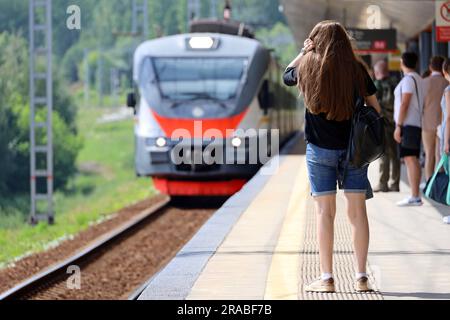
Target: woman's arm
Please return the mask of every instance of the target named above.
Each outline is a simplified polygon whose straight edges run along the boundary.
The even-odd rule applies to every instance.
[[[400,110],[399,114],[398,121],[394,134],[394,138],[397,143],[401,143],[401,128],[403,125],[406,118],[407,114],[413,94],[411,93],[405,93],[402,95],[401,102]]]
[[[403,125],[404,121],[406,118],[410,104],[413,94],[411,93],[403,93],[401,101],[401,105],[399,114],[398,123],[398,124]]]
[[[294,57],[294,61],[293,59],[289,65],[288,65],[286,69],[292,68],[296,68],[299,64],[301,59],[304,55],[304,51],[301,51],[295,59]]]
[[[283,81],[286,86],[294,86],[298,85],[298,81],[297,70],[295,67],[288,67],[285,71],[283,75]]]
[[[288,65],[283,75],[283,81],[286,86],[294,86],[298,85],[298,80],[297,67],[300,61],[304,54],[303,51]]]
[[[315,47],[314,43],[309,39],[307,39],[304,43],[304,47],[298,55],[287,67],[284,73],[283,78],[285,85],[289,86],[293,86],[298,85],[297,68],[303,56],[308,52],[314,49]]]
[[[381,107],[375,94],[367,97],[365,97],[365,99],[367,105],[372,107],[379,113],[381,113]]]
[[[444,136],[444,141],[445,151],[448,155],[450,152],[450,105],[450,91],[446,91],[445,93],[446,109],[446,126]]]
[[[286,69],[291,68],[295,68],[298,66],[301,59],[304,55],[310,51],[314,50],[315,46],[312,40],[310,39],[306,39],[304,43],[304,47],[303,48],[297,57],[288,65]]]

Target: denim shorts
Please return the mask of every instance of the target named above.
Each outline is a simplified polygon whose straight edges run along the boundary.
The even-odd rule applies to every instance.
[[[345,158],[346,150],[336,150],[321,148],[313,144],[308,143],[306,151],[306,156],[308,175],[311,187],[311,195],[314,197],[325,195],[336,194],[337,190],[338,179],[342,176],[344,170],[343,161]],[[368,166],[361,168],[357,168],[349,165],[345,177],[343,187],[345,193],[366,193],[366,199],[373,198],[373,192],[368,177]]]

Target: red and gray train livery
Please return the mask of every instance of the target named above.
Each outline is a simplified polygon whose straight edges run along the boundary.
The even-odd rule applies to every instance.
[[[140,176],[151,176],[157,189],[172,196],[217,196],[230,195],[238,191],[260,168],[261,163],[229,163],[225,159],[216,163],[197,163],[193,159],[196,152],[207,152],[210,141],[221,142],[223,149],[223,155],[238,154],[248,160],[254,149],[248,138],[235,133],[252,129],[278,129],[281,144],[300,128],[301,117],[295,94],[281,86],[281,69],[271,52],[258,41],[248,37],[219,33],[198,32],[164,37],[142,43],[135,52],[133,74],[140,102],[136,105],[135,93],[128,96],[128,104],[136,108],[135,143],[135,155],[136,173]],[[192,144],[183,150],[183,156],[193,160],[181,164],[173,161],[171,153],[184,137]]]

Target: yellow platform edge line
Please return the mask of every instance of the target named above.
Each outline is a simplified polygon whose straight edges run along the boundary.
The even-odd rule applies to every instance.
[[[227,285],[226,281],[227,277],[223,279],[217,279],[213,287],[208,281],[208,274],[215,271],[211,270],[211,266],[217,264],[217,258],[222,262],[223,256],[218,258],[216,254],[229,251],[229,249],[224,249],[232,238],[236,238],[236,230],[242,222],[248,219],[256,213],[261,214],[260,205],[269,201],[274,201],[273,197],[279,197],[290,190],[286,186],[286,172],[293,172],[297,163],[300,167],[302,165],[303,157],[297,156],[284,156],[279,158],[279,164],[275,171],[264,186],[256,196],[250,205],[245,210],[236,222],[232,229],[226,236],[215,252],[207,262],[198,278],[196,279],[186,300],[211,299],[223,299],[224,295],[211,287],[220,288]],[[292,198],[292,194],[283,198],[277,201],[290,201]],[[239,262],[230,262],[233,267],[239,266]],[[277,192],[274,193],[273,187],[277,185]],[[301,170],[300,168],[294,175],[298,175]],[[295,186],[295,182],[290,185]],[[274,215],[273,212],[269,214]]]
[[[267,279],[264,299],[269,300],[298,300],[298,287],[300,279],[300,271],[301,257],[300,253],[304,239],[306,211],[309,191],[305,158],[303,155],[298,164],[302,166],[297,175],[296,180],[289,202],[288,209],[279,237],[272,260]]]

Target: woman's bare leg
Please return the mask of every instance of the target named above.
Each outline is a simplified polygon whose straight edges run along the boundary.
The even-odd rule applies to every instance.
[[[334,232],[334,220],[336,213],[336,194],[331,195],[327,195],[315,197],[314,200],[317,223],[317,233],[319,245],[320,268],[322,273],[332,273],[333,269],[333,260],[332,256],[333,254]]]
[[[357,268],[357,273],[366,273],[366,269],[369,241],[369,227],[366,206],[366,195],[363,193],[345,193],[348,217],[352,227],[353,239],[353,243]]]

